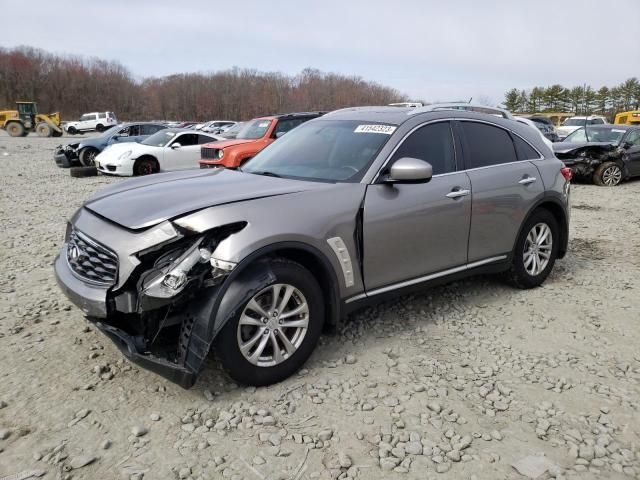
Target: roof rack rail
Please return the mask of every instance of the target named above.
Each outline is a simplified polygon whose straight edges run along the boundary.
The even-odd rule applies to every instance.
[[[500,116],[507,119],[514,119],[513,115],[507,110],[496,107],[469,103],[455,102],[449,103],[437,103],[415,108],[408,112],[407,115],[412,115],[420,113],[442,110],[456,110],[471,111],[479,113],[483,113],[493,115]]]

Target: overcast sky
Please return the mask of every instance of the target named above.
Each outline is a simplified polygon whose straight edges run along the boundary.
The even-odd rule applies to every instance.
[[[121,62],[138,77],[184,72],[221,70],[236,66],[294,74],[306,67],[360,76],[396,88],[412,97],[430,101],[474,98],[500,103],[505,91],[512,87],[525,88],[560,83],[566,86],[589,84],[595,87],[612,86],[632,76],[640,76],[640,46],[637,41],[640,0],[335,0],[209,1],[121,0],[99,1],[44,0],[11,2],[0,0],[3,20],[0,45],[7,47],[27,44],[54,52],[98,57]],[[624,41],[625,32],[629,33],[629,41]]]

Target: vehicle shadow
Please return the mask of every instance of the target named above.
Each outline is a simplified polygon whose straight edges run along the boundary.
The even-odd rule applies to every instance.
[[[478,275],[443,285],[424,289],[416,293],[394,297],[352,312],[337,328],[323,334],[317,348],[302,369],[311,372],[308,380],[297,374],[278,384],[266,388],[276,392],[285,391],[303,381],[310,382],[331,378],[335,367],[343,363],[346,351],[350,349],[349,344],[360,344],[359,348],[369,348],[391,336],[405,336],[416,330],[417,326],[425,327],[460,315],[477,314],[480,309],[501,302],[501,297],[510,300],[526,291],[517,289],[507,284],[500,275]],[[222,369],[213,351],[202,373],[193,389],[210,398],[238,399],[243,393],[255,391],[233,382]],[[591,268],[581,259],[568,252],[566,259],[558,261],[543,287],[556,289],[570,280],[581,270]]]

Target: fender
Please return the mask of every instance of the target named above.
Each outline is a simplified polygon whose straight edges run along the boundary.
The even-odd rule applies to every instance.
[[[559,251],[558,258],[563,258],[567,252],[568,246],[569,228],[567,215],[565,206],[557,199],[546,194],[532,206],[526,215],[519,229],[518,234],[515,239],[511,254],[511,258],[515,251],[515,247],[525,225],[535,210],[544,203],[553,203],[561,209],[564,213],[564,224],[559,225],[561,230],[562,238]]]
[[[327,320],[331,324],[340,320],[340,303],[337,279],[329,260],[316,248],[300,242],[278,242],[257,250],[242,260],[221,285],[204,289],[198,294],[198,298],[190,304],[186,321],[190,326],[190,332],[186,332],[189,337],[187,347],[183,353],[185,366],[198,374],[203,368],[211,347],[217,335],[226,324],[247,301],[259,291],[274,282],[276,278],[267,259],[260,260],[260,257],[279,250],[299,250],[310,254],[323,264],[325,271],[330,274],[331,286],[328,301],[328,311],[331,315]]]

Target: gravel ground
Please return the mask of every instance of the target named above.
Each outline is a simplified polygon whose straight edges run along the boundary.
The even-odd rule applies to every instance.
[[[0,479],[28,478],[28,473],[48,479],[305,479],[436,478],[440,479],[601,478],[640,478],[640,356],[639,341],[640,181],[610,189],[581,184],[574,186],[570,250],[543,287],[529,291],[514,290],[490,277],[473,278],[386,303],[353,315],[336,336],[325,337],[302,372],[279,385],[256,389],[233,385],[212,359],[195,387],[187,391],[127,362],[108,340],[93,329],[57,289],[51,266],[63,240],[65,222],[91,192],[120,180],[101,176],[77,180],[53,164],[52,150],[63,139],[11,138],[0,131],[1,192],[0,281]]]

